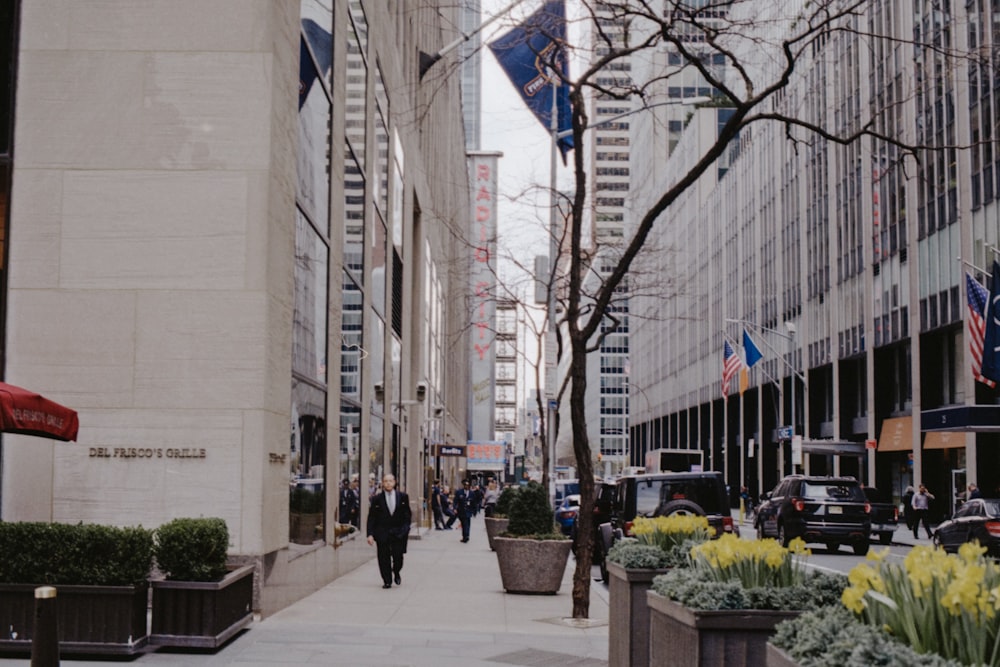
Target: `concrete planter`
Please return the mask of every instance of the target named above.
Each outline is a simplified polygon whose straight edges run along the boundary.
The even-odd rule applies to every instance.
[[[616,563],[608,561],[607,566],[609,578],[609,667],[646,667],[650,664],[649,655],[649,608],[646,598],[646,592],[650,589],[653,577],[666,573],[670,569],[628,569]]]
[[[572,544],[572,540],[539,540],[523,538],[513,538],[495,537],[494,542],[494,549],[497,555],[503,586],[506,592],[518,594],[556,594],[561,586]]]
[[[56,610],[59,650],[60,655],[105,655],[130,656],[140,653],[148,642],[147,615],[148,583],[132,586],[97,586],[57,585]],[[4,628],[4,638],[0,640],[0,655],[30,654],[33,640],[35,607],[34,591],[39,584],[0,584],[0,627]]]
[[[799,667],[799,663],[795,661],[780,649],[768,643],[766,648],[767,654],[767,659],[766,663],[767,667]]]
[[[231,571],[219,582],[193,582],[162,580],[152,582],[152,629],[149,643],[165,646],[214,649],[219,647],[234,635],[252,622],[253,581],[254,567],[247,565]]]
[[[767,642],[778,623],[798,616],[802,611],[745,610],[721,611],[700,611],[691,609],[649,590],[646,595],[649,608],[650,665],[678,664],[693,667],[757,667],[766,664]]]
[[[486,531],[490,548],[494,551],[494,538],[505,531],[506,531],[509,521],[507,518],[498,518],[486,517],[485,520]]]

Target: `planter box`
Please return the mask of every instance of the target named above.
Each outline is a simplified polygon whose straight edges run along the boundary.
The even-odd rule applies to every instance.
[[[147,617],[148,583],[132,586],[89,586],[57,585],[56,614],[58,628],[59,650],[61,655],[110,655],[129,656],[139,653],[148,643]],[[35,599],[34,591],[40,584],[0,584],[0,625],[5,631],[0,643],[0,654],[8,655],[30,654],[34,628]]]
[[[542,540],[496,537],[494,543],[504,589],[509,593],[524,594],[545,594],[554,595],[560,589],[572,545],[572,540]]]
[[[745,610],[721,611],[701,611],[693,610],[648,590],[647,603],[650,609],[649,633],[650,637],[650,664],[657,665],[675,664],[696,667],[758,667],[765,664],[767,642],[778,623],[798,616],[802,611]]]
[[[666,573],[670,569],[627,569],[615,562],[608,562],[609,583],[609,667],[646,667],[650,664],[649,655],[649,608],[646,598],[646,592],[650,589],[653,577]]]
[[[254,567],[247,565],[231,571],[219,582],[190,582],[163,580],[152,582],[152,630],[149,642],[155,645],[192,648],[217,648],[252,622],[253,579]]]
[[[799,667],[799,663],[795,661],[780,649],[768,643],[766,648],[767,652],[767,659],[766,663],[767,667]]]
[[[506,531],[509,521],[507,518],[498,518],[486,517],[485,520],[486,531],[490,548],[495,551],[494,542],[495,537]]]

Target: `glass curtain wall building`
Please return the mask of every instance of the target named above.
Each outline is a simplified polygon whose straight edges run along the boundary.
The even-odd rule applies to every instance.
[[[633,402],[646,398],[650,409],[630,425],[636,462],[644,451],[666,447],[698,447],[712,468],[725,471],[733,489],[744,483],[755,491],[770,490],[781,475],[793,471],[851,474],[900,498],[907,485],[923,482],[939,496],[932,511],[939,516],[950,512],[955,493],[971,480],[995,494],[1000,487],[996,425],[997,390],[972,379],[965,272],[991,289],[988,272],[1000,232],[996,144],[997,108],[995,24],[990,3],[885,2],[869,3],[846,30],[828,33],[800,62],[798,78],[781,103],[806,109],[809,120],[844,134],[871,118],[883,134],[926,147],[913,162],[888,142],[869,139],[843,146],[823,141],[792,145],[779,127],[761,124],[745,129],[723,161],[668,211],[656,243],[670,251],[661,256],[659,271],[677,287],[664,297],[636,296],[634,309],[664,314],[662,321],[633,323],[632,362]],[[701,146],[715,138],[727,111],[721,108],[699,108],[667,161],[648,158],[647,167],[657,174],[684,173]],[[765,355],[742,395],[733,384],[725,401],[720,386],[724,340],[739,342],[745,325]],[[793,457],[783,426],[805,439],[801,463]],[[631,138],[646,145],[670,141],[665,134]],[[864,40],[865,32],[894,36],[897,40]],[[806,381],[792,381],[794,368]]]

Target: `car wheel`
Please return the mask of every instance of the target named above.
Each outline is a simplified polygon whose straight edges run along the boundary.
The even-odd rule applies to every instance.
[[[829,542],[826,546],[827,550],[832,553],[839,551],[840,547],[840,543],[836,542]]]
[[[881,544],[886,545],[890,545],[892,540],[892,533],[881,533],[879,536],[879,540]]]
[[[599,569],[601,577],[601,581],[605,582],[609,582],[609,575],[608,571],[606,558],[602,551],[600,555],[599,565]]]
[[[790,540],[786,532],[783,524],[779,522],[778,527],[778,534],[777,538],[782,547],[788,548]]]
[[[670,516],[675,514],[704,516],[705,512],[699,505],[691,501],[685,500],[674,500],[667,503],[657,511],[657,516]]]
[[[854,555],[864,555],[868,552],[869,548],[869,544],[867,540],[856,542],[852,545]]]

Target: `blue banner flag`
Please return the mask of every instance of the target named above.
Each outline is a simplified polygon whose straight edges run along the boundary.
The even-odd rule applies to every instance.
[[[546,129],[551,131],[551,119],[553,96],[553,88],[557,86],[557,133],[572,129],[568,84],[563,81],[569,76],[566,48],[566,29],[565,6],[563,0],[548,1],[521,25],[514,28],[488,45],[499,63],[527,105]],[[571,135],[557,139],[564,161],[568,151],[574,147]]]
[[[753,367],[756,363],[762,359],[762,355],[758,348],[753,341],[746,330],[745,328],[743,331],[743,345],[746,357],[745,362],[748,368]]]
[[[996,382],[1000,382],[1000,323],[998,310],[998,301],[1000,301],[1000,263],[994,260],[992,269],[991,292],[987,300],[984,314],[985,326],[981,375],[987,379]]]

